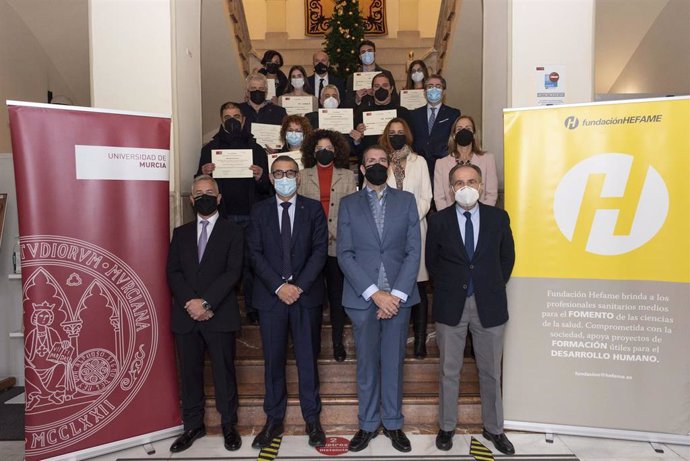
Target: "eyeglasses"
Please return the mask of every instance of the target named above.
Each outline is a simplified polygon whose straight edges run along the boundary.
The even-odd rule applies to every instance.
[[[271,172],[272,176],[276,179],[281,179],[284,177],[291,179],[296,177],[298,173],[298,171],[290,169],[291,170],[275,170]]]

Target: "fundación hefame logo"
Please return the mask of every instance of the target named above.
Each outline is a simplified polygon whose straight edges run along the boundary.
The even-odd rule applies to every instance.
[[[650,165],[642,175],[643,179],[640,185],[633,183],[629,184],[635,160],[632,155],[620,153],[603,153],[585,159],[573,166],[562,178],[556,190],[553,203],[554,215],[558,228],[567,239],[572,242],[576,234],[576,227],[581,224],[582,210],[588,207],[595,209],[586,240],[585,250],[590,253],[609,256],[625,254],[641,247],[653,238],[663,226],[669,210],[669,193],[664,181],[659,172]],[[590,179],[594,175],[603,175],[599,197],[600,203],[585,203],[585,197]],[[616,232],[616,227],[623,212],[633,213],[631,225],[627,233]]]

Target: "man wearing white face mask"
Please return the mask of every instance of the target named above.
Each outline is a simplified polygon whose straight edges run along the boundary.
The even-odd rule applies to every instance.
[[[458,164],[449,173],[449,186],[455,197],[456,205],[443,209],[429,217],[426,246],[426,264],[434,283],[433,313],[440,356],[439,430],[435,445],[441,450],[450,450],[457,423],[457,401],[467,330],[471,330],[479,377],[483,428],[483,436],[504,454],[513,454],[516,450],[503,432],[504,420],[501,393],[501,364],[505,325],[508,320],[506,285],[511,275],[515,259],[514,243],[508,215],[505,211],[478,202],[482,181],[481,170],[474,164]]]
[[[424,82],[424,88],[427,105],[415,109],[410,112],[414,140],[413,145],[413,150],[426,159],[429,166],[430,177],[433,185],[433,175],[436,160],[448,155],[447,144],[453,122],[461,115],[460,110],[443,104],[443,100],[446,89],[446,81],[441,75],[431,74]]]
[[[373,41],[367,40],[363,40],[358,47],[358,53],[360,58],[361,64],[355,72],[377,72],[387,74],[392,85],[392,96],[393,102],[397,104],[400,100],[395,85],[395,79],[390,71],[381,67],[376,64],[376,47]],[[373,94],[372,89],[360,89],[354,92],[354,76],[350,75],[347,79],[346,84],[346,96],[342,107],[355,108],[359,106],[364,96]]]
[[[298,163],[289,156],[279,156],[271,166],[271,179],[277,195],[258,203],[252,209],[250,226],[247,237],[251,262],[256,275],[253,291],[253,304],[259,312],[261,337],[265,364],[265,391],[264,408],[267,418],[266,424],[253,441],[252,447],[261,449],[269,446],[275,437],[280,436],[284,430],[283,423],[287,409],[286,366],[289,331],[291,334],[298,371],[300,406],[305,423],[309,446],[321,446],[325,445],[325,435],[319,420],[321,406],[317,365],[323,298],[325,293],[322,275],[327,256],[328,233],[325,217],[321,202],[296,194],[300,180]]]

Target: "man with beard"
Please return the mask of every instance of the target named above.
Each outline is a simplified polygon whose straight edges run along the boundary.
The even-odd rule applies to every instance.
[[[249,167],[252,171],[252,178],[221,178],[217,180],[222,199],[219,208],[222,216],[239,225],[246,231],[250,222],[250,210],[255,203],[271,195],[272,189],[267,173],[268,166],[266,153],[256,142],[245,128],[246,120],[238,104],[227,102],[220,107],[221,125],[218,132],[211,141],[202,148],[197,174],[212,175],[216,165],[212,161],[212,151],[227,149],[251,149],[253,153],[253,164]],[[243,290],[245,298],[245,307],[248,318],[252,324],[258,323],[258,315],[251,305],[252,282],[253,278],[248,258],[246,258],[243,273]]]

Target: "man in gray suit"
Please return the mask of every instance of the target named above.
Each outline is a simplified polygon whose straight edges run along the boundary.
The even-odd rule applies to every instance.
[[[344,275],[343,305],[352,322],[357,354],[357,374],[359,409],[359,430],[349,444],[349,451],[362,451],[377,434],[383,424],[383,433],[391,439],[394,448],[403,452],[411,451],[410,442],[402,430],[403,425],[402,404],[403,364],[411,306],[419,302],[416,279],[420,261],[421,241],[418,214],[413,194],[386,187],[389,154],[380,145],[373,145],[364,152],[360,168],[365,178],[365,188],[342,199],[338,219],[337,259]]]

